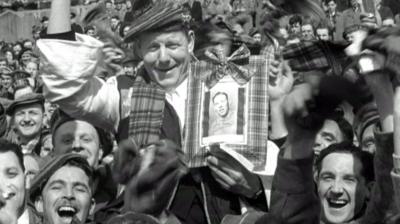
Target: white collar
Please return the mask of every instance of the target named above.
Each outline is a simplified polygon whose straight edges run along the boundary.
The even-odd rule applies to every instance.
[[[171,90],[168,91],[167,94],[172,95],[177,95],[177,96],[186,98],[187,94],[188,82],[188,78],[184,78],[186,79],[178,85],[175,89]]]

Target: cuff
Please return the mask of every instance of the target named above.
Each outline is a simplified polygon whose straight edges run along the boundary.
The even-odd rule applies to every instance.
[[[272,187],[286,193],[293,194],[303,193],[309,191],[314,191],[314,187],[313,174],[312,172],[313,168],[313,155],[308,158],[296,160],[283,159],[282,157],[278,157],[278,163],[276,172],[274,176],[273,185]]]
[[[379,125],[376,125],[374,129],[374,134],[376,145],[376,152],[375,156],[380,159],[384,161],[390,161],[393,153],[394,147],[393,136],[393,132],[386,133],[382,132],[382,131]]]
[[[76,41],[75,32],[71,30],[71,31],[66,32],[62,33],[50,34],[44,33],[40,35],[40,38],[43,39],[59,39],[63,40]]]
[[[393,154],[393,169],[395,170],[393,170],[395,174],[400,175],[400,155]]]

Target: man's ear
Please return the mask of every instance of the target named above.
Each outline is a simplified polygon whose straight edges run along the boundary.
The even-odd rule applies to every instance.
[[[314,181],[316,183],[318,183],[318,171],[316,170],[313,171]]]
[[[142,56],[141,48],[140,39],[138,39],[133,43],[134,55],[135,55],[141,59],[143,59],[143,54]]]
[[[367,199],[368,197],[368,201],[371,197],[374,184],[375,186],[375,181],[372,181],[366,184],[366,190],[365,188],[366,194]]]
[[[38,211],[39,213],[43,213],[44,212],[43,205],[43,200],[42,196],[38,196],[38,197],[35,201],[34,205],[37,212]]]
[[[93,198],[92,198],[90,207],[89,211],[89,215],[92,216],[94,213],[96,205],[95,199]]]
[[[189,42],[188,45],[188,49],[190,53],[193,53],[194,49],[195,41],[195,36],[194,31],[190,30],[188,33],[188,38]]]
[[[98,160],[100,163],[102,160],[104,152],[102,146],[100,145],[99,147]]]

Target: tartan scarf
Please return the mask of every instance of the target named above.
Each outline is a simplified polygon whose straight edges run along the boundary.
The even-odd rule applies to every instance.
[[[143,77],[143,74],[138,76],[133,85],[129,90],[130,97],[126,99],[129,105],[129,136],[135,140],[139,147],[143,147],[159,140],[160,132],[163,120],[163,115],[165,103],[165,91],[155,83],[146,81]],[[145,72],[143,68],[141,72]]]
[[[212,65],[209,71],[211,71],[200,79],[204,80],[208,88],[212,88],[214,86],[223,78],[227,75],[230,75],[238,84],[242,85],[247,83],[251,78],[254,73],[249,71],[247,67],[241,66],[249,63],[250,51],[246,46],[247,45],[243,45],[228,57],[225,56],[222,51],[214,48],[205,52],[205,54],[207,61],[200,61],[199,66],[203,67],[207,67],[208,62],[211,62]]]

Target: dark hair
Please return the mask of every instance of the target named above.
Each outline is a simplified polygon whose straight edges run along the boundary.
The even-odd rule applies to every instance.
[[[90,25],[88,27],[87,25],[84,29],[84,33],[86,33],[90,30],[95,30],[95,27]]]
[[[337,114],[333,114],[326,119],[331,120],[332,120],[336,122],[339,128],[343,135],[344,139],[344,141],[349,141],[349,142],[353,141],[354,135],[353,128],[351,124],[341,115]]]
[[[318,173],[319,174],[322,168],[322,163],[324,158],[333,153],[337,153],[350,154],[361,162],[362,166],[361,174],[365,179],[367,183],[368,183],[374,180],[374,170],[373,155],[365,151],[363,151],[358,147],[354,146],[352,143],[347,141],[347,142],[340,143],[331,145],[325,149],[321,151],[321,152],[315,163],[316,169]]]
[[[301,16],[297,14],[293,15],[289,20],[289,25],[293,25],[297,23],[299,23],[301,25],[303,24],[303,20]]]
[[[229,100],[227,93],[223,92],[218,92],[213,96],[212,100],[214,103],[214,99],[219,95],[224,95],[228,101],[228,98]]]
[[[75,159],[74,160],[70,160],[62,166],[60,168],[65,166],[69,166],[76,167],[82,169],[87,176],[88,176],[89,180],[89,186],[93,191],[93,178],[94,178],[93,174],[93,170],[90,166],[86,160],[83,161]]]
[[[9,152],[9,151],[14,152],[18,159],[20,165],[23,171],[25,170],[24,164],[23,161],[23,154],[21,149],[18,145],[11,142],[3,138],[0,138],[0,153],[4,153]]]
[[[74,159],[69,159],[66,163],[60,166],[49,175],[48,178],[41,182],[39,188],[38,186],[38,191],[32,191],[31,196],[32,197],[36,198],[37,194],[41,194],[43,191],[50,178],[54,175],[55,172],[65,166],[76,167],[83,170],[86,175],[88,176],[89,180],[89,186],[92,191],[92,196],[94,193],[94,187],[95,187],[93,183],[94,175],[93,170],[88,163],[86,159],[82,158],[72,158]]]
[[[327,4],[332,1],[336,4],[337,4],[337,1],[335,0],[325,0],[325,2],[324,0],[325,4]]]

